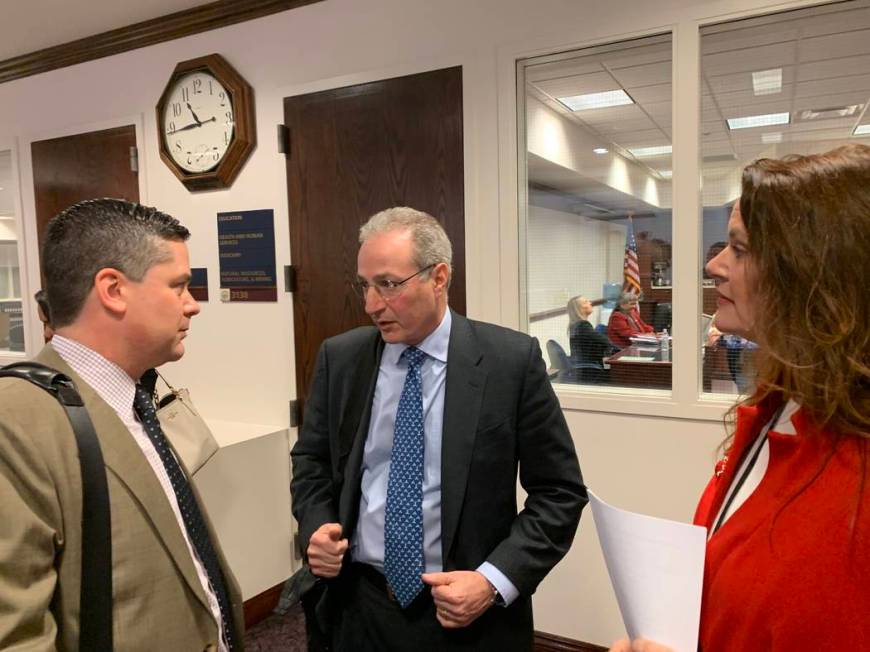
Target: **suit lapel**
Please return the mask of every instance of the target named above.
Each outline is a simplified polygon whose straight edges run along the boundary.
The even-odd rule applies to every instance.
[[[371,343],[359,357],[352,376],[347,387],[354,388],[367,388],[364,393],[351,390],[348,394],[347,404],[341,412],[344,416],[339,427],[339,474],[344,478],[339,503],[339,520],[347,537],[355,528],[361,488],[361,475],[363,454],[371,416],[371,409],[384,343],[379,333],[375,331]]]
[[[465,494],[480,410],[486,379],[486,372],[479,366],[482,356],[468,320],[454,312],[449,342],[442,437],[441,504],[442,554],[445,570],[449,570],[448,563]]]
[[[75,373],[51,347],[47,345],[35,359],[67,375],[72,379],[84,402],[99,440],[105,464],[122,484],[136,497],[171,556],[178,570],[202,604],[210,612],[207,600],[192,559],[190,551],[167,497],[152,468],[130,432],[117,415],[82,378]]]

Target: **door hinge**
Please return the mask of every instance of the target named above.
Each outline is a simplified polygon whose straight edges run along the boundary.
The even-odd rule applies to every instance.
[[[138,158],[138,150],[136,146],[129,146],[129,163],[131,172],[138,174],[139,169]]]
[[[290,400],[289,403],[289,417],[290,427],[298,427],[300,423],[299,412],[299,400]]]
[[[284,276],[285,292],[292,293],[297,291],[297,273],[294,265],[284,265]]]
[[[277,130],[278,152],[288,156],[290,155],[290,130],[285,124],[277,124]]]

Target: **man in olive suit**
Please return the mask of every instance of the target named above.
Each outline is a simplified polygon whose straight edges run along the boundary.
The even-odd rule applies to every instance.
[[[147,369],[181,358],[191,319],[200,309],[188,290],[190,273],[186,243],[189,233],[177,220],[154,209],[119,200],[82,201],[59,214],[49,223],[41,256],[55,337],[34,360],[71,377],[88,411],[102,451],[109,496],[111,530],[113,639],[115,652],[148,650],[229,652],[242,649],[241,597],[198,499],[156,420],[152,398],[138,381]],[[79,651],[82,538],[82,482],[75,436],[63,408],[50,394],[26,381],[3,377],[0,381],[0,649]]]

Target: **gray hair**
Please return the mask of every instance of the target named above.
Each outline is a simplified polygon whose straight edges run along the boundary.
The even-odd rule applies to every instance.
[[[49,222],[42,250],[42,266],[45,279],[45,293],[50,308],[52,325],[57,328],[69,325],[76,320],[94,284],[95,275],[102,269],[111,268],[118,270],[134,281],[141,281],[149,268],[172,257],[164,242],[169,241],[185,242],[190,232],[174,218],[153,208],[119,199],[95,199],[80,202],[62,211]]]
[[[623,291],[620,295],[618,303],[619,306],[622,306],[623,304],[640,300],[640,296],[633,292],[629,292]]]
[[[452,246],[448,237],[440,223],[429,214],[409,207],[394,207],[376,213],[360,228],[359,243],[363,245],[371,236],[395,230],[409,230],[414,247],[413,261],[419,270],[441,263],[447,264],[452,281]]]

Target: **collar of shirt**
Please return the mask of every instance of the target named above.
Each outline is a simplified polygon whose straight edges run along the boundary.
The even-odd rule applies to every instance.
[[[116,413],[124,423],[136,423],[133,408],[135,393],[135,382],[124,370],[95,351],[77,341],[55,334],[50,344],[58,354]]]
[[[452,320],[451,310],[447,308],[439,326],[415,347],[422,351],[432,358],[442,363],[447,363],[448,351]],[[408,344],[386,343],[383,355],[390,364],[397,366],[401,356],[405,349],[409,348]]]

